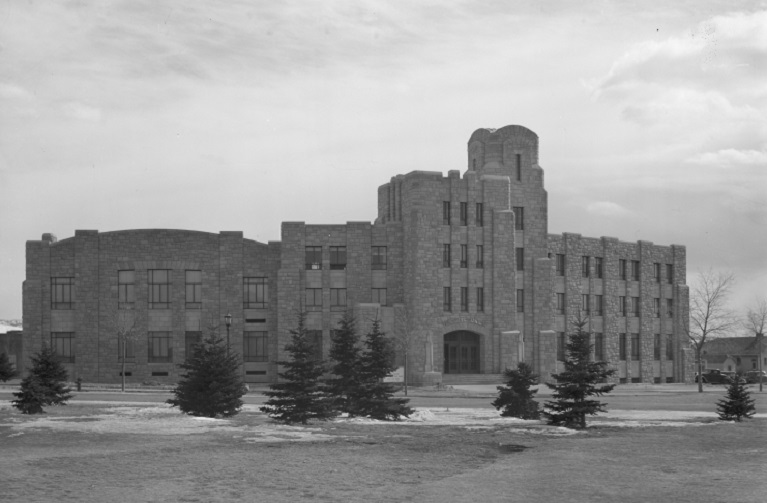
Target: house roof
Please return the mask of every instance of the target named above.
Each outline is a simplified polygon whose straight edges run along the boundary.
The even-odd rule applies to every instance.
[[[755,337],[734,337],[714,339],[707,341],[703,349],[705,358],[708,360],[715,355],[754,355],[758,354]]]

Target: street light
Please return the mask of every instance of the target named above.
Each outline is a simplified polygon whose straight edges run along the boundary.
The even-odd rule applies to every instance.
[[[232,316],[229,312],[225,317],[225,322],[227,330],[227,356],[229,356],[230,340],[230,329],[232,322]]]

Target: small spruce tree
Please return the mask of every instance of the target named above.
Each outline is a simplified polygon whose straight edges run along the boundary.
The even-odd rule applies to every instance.
[[[263,393],[270,398],[260,410],[280,422],[306,424],[311,420],[327,420],[337,415],[332,398],[328,395],[321,378],[325,371],[323,362],[314,359],[314,347],[308,339],[305,324],[306,315],[302,312],[298,316],[298,327],[291,331],[291,341],[284,347],[290,356],[290,360],[276,362],[285,369],[277,375],[284,381],[270,384],[270,390]]]
[[[360,369],[361,385],[356,400],[359,415],[381,420],[396,420],[403,416],[407,417],[415,411],[407,406],[408,398],[394,398],[395,388],[382,380],[396,368],[394,364],[394,351],[391,343],[380,329],[380,321],[375,319],[371,328],[366,337],[365,343],[367,350],[362,356]]]
[[[547,384],[548,388],[554,389],[553,400],[545,403],[546,409],[543,413],[550,424],[561,425],[571,428],[581,429],[586,427],[586,416],[605,411],[605,404],[589,397],[600,396],[613,390],[615,384],[602,384],[606,378],[614,374],[615,370],[609,369],[606,361],[592,361],[590,355],[589,333],[584,330],[586,321],[580,319],[574,322],[575,331],[569,335],[569,340],[566,346],[566,357],[564,363],[565,371],[552,376],[557,384]]]
[[[523,419],[540,419],[539,404],[533,399],[538,390],[532,390],[531,386],[538,384],[539,376],[533,373],[531,366],[524,362],[519,362],[516,369],[506,369],[504,375],[507,385],[496,387],[499,393],[498,398],[491,404],[498,410],[503,409],[500,416],[509,417],[515,417]]]
[[[356,330],[356,321],[348,311],[339,322],[339,328],[332,334],[332,344],[329,354],[330,358],[334,363],[330,370],[332,376],[326,380],[327,391],[335,402],[335,408],[341,412],[345,412],[352,416],[357,415],[355,396],[359,396],[361,365],[361,353],[359,345],[359,337]]]
[[[740,422],[743,418],[751,418],[755,413],[755,401],[751,396],[745,384],[741,383],[739,378],[735,378],[727,388],[727,397],[717,402],[717,412],[720,420],[729,421],[736,421]]]
[[[0,353],[0,382],[5,382],[9,380],[14,378],[17,374],[17,372],[6,353]]]
[[[212,329],[209,335],[204,341],[194,345],[192,353],[184,363],[178,364],[178,367],[186,371],[172,391],[173,397],[165,402],[177,408],[185,414],[201,417],[229,417],[237,414],[244,403],[242,399],[247,390],[239,371],[240,359],[237,353],[228,351],[227,344]]]
[[[43,407],[53,405],[65,405],[68,400],[72,398],[71,390],[66,386],[67,374],[66,370],[51,347],[43,343],[41,351],[31,358],[32,366],[28,374],[21,382],[20,391],[12,394],[17,398],[11,404],[25,414],[38,414],[44,412]]]

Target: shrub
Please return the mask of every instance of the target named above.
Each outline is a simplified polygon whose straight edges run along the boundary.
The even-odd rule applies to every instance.
[[[503,409],[500,416],[509,417],[515,417],[523,419],[540,419],[539,405],[533,398],[537,391],[530,388],[538,382],[539,375],[534,374],[530,365],[524,362],[519,362],[516,369],[506,369],[504,373],[506,385],[497,387],[500,396],[491,404],[498,410]]]
[[[17,399],[11,404],[25,414],[36,414],[44,412],[43,407],[53,405],[65,405],[68,400],[72,398],[71,390],[66,387],[67,374],[66,370],[59,360],[54,350],[44,343],[40,352],[31,358],[32,364],[29,374],[21,382],[20,391],[13,394]]]
[[[755,400],[751,398],[745,384],[742,384],[737,376],[728,387],[726,398],[717,402],[717,412],[720,420],[733,421],[739,422],[744,418],[751,418],[755,413]]]
[[[357,415],[355,397],[359,395],[361,371],[361,357],[355,319],[348,313],[339,322],[339,328],[332,334],[332,344],[329,355],[334,363],[330,370],[332,376],[325,381],[329,395],[333,397],[335,408],[352,416]]]

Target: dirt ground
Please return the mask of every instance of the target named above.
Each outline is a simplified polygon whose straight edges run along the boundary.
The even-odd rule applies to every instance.
[[[229,421],[193,419],[166,408],[81,403],[52,409],[43,418],[23,416],[6,406],[0,409],[0,500],[13,502],[56,501],[98,502],[105,501],[146,502],[302,501],[429,502],[463,501],[576,502],[620,501],[625,503],[653,501],[696,502],[763,501],[767,490],[767,419],[760,417],[741,424],[723,423],[706,417],[628,428],[625,421],[607,419],[579,434],[533,422],[479,419],[467,422],[390,424],[375,422],[336,421],[303,427],[281,427],[252,408]],[[472,413],[469,408],[444,411],[450,418]]]

